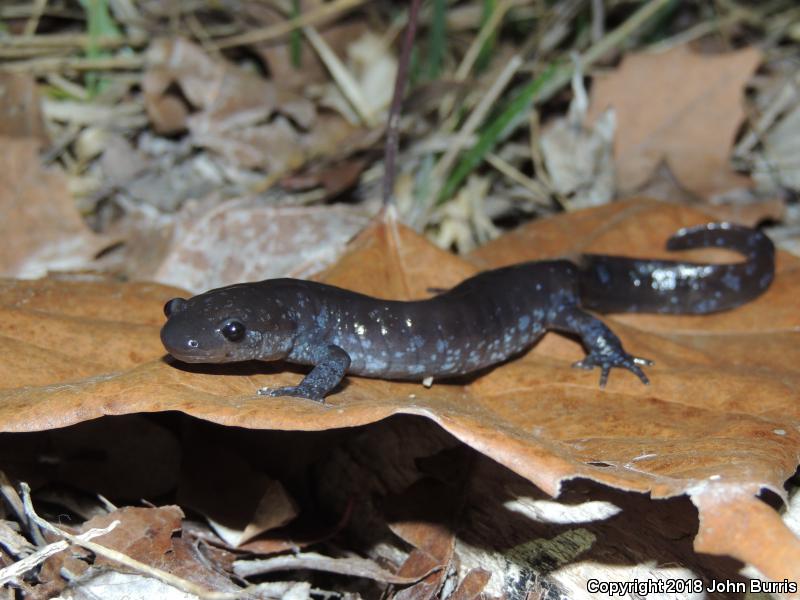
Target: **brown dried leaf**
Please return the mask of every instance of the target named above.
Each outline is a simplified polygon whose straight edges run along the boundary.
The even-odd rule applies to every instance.
[[[117,550],[134,559],[152,566],[159,566],[167,553],[171,551],[173,533],[180,530],[184,514],[178,506],[166,506],[157,508],[123,507],[101,516],[95,517],[85,522],[81,527],[81,534],[93,528],[106,528],[112,521],[119,520],[120,525],[96,541],[103,546]],[[95,562],[116,566],[118,564],[99,555]]]
[[[81,548],[60,552],[50,557],[42,563],[37,576],[37,584],[31,588],[30,592],[24,595],[32,600],[42,600],[56,597],[68,584],[67,580],[63,577],[62,573],[68,573],[73,577],[81,577],[89,568],[89,564],[85,561],[89,553]]]
[[[705,197],[749,184],[749,180],[733,172],[728,163],[729,154],[738,128],[744,116],[743,103],[743,88],[761,61],[761,54],[755,47],[718,55],[694,53],[685,44],[661,53],[631,53],[626,55],[620,67],[610,75],[596,77],[592,91],[590,117],[597,118],[610,106],[616,110],[618,127],[615,142],[615,156],[618,184],[626,192],[637,190],[645,184],[661,161],[666,161],[678,180],[695,194]]]
[[[199,584],[213,590],[234,590],[238,588],[227,577],[210,568],[208,560],[203,557],[197,547],[182,537],[173,535],[180,530],[184,514],[178,506],[165,506],[156,508],[123,507],[103,516],[93,518],[82,525],[81,530],[85,531],[91,528],[107,527],[114,519],[122,522],[109,533],[97,539],[96,543],[119,551],[131,558]],[[95,563],[108,565],[116,570],[121,567],[115,562],[98,555]]]
[[[56,168],[41,168],[38,154],[39,142],[33,138],[0,137],[0,191],[0,276],[13,277],[41,277],[51,270],[83,268],[109,242],[92,232],[82,220],[67,189],[67,178]]]
[[[35,78],[29,74],[2,72],[0,76],[0,136],[34,138],[41,144],[46,144],[49,140],[45,127],[40,101]]]
[[[478,568],[470,570],[450,597],[449,600],[473,600],[479,597],[481,593],[490,579],[491,575],[489,571]]]
[[[466,505],[460,520],[456,552],[461,574],[471,568],[488,569],[492,574],[485,591],[491,597],[500,595],[512,585],[514,589],[532,589],[563,598],[586,598],[589,580],[622,581],[702,578],[706,582],[727,580],[742,581],[747,579],[737,575],[742,566],[736,560],[694,552],[691,542],[698,530],[697,509],[686,496],[654,500],[645,494],[626,492],[581,479],[565,482],[558,502],[507,469],[484,457],[475,457]]]
[[[315,169],[307,173],[287,176],[281,180],[281,186],[285,189],[291,191],[300,191],[322,186],[329,197],[335,196],[356,184],[360,175],[368,165],[365,159],[350,159],[337,164]]]
[[[265,118],[279,108],[306,128],[312,124],[315,116],[313,105],[292,94],[285,95],[270,82],[240,69],[229,63],[213,59],[201,47],[182,38],[156,40],[148,51],[148,70],[145,76],[144,86],[148,110],[168,93],[170,85],[177,83],[188,101],[194,108],[202,109],[198,122],[206,123],[209,128],[212,121],[219,121],[223,126],[247,119]],[[187,110],[184,122],[169,123],[173,127],[184,128],[189,118]]]
[[[171,246],[154,275],[157,281],[199,291],[239,282],[286,276],[305,277],[333,263],[343,251],[348,240],[361,230],[368,221],[367,213],[361,209],[347,206],[278,207],[264,206],[250,199],[226,201],[197,216],[190,212],[180,221]]]
[[[299,162],[303,154],[301,133],[288,121],[287,116],[305,130],[312,127],[316,119],[316,110],[311,102],[281,87],[276,81],[269,81],[223,61],[213,59],[200,47],[182,38],[155,41],[148,52],[148,67],[143,84],[147,111],[156,130],[162,133],[172,133],[188,129],[192,135],[194,143],[216,151],[235,164],[250,168],[265,168],[271,171],[281,171]],[[170,91],[177,84],[189,105]],[[282,116],[269,121],[275,112],[281,112]]]
[[[172,552],[167,556],[167,560],[163,567],[173,574],[203,586],[205,589],[225,591],[234,591],[242,589],[232,582],[229,576],[222,569],[220,551],[209,553],[213,558],[209,557],[200,547],[182,536],[172,539]]]
[[[159,324],[163,319],[159,305],[165,293],[181,293],[181,291],[154,284],[140,284],[129,286],[102,282],[74,282],[42,279],[34,281],[0,280],[0,388],[6,389],[30,385],[59,384],[76,379],[96,376],[103,378],[110,372],[128,368],[163,355],[163,349],[157,337]]]
[[[629,373],[614,372],[606,390],[598,389],[596,373],[569,369],[570,362],[584,355],[577,343],[550,333],[529,353],[468,381],[433,386],[350,377],[343,391],[330,397],[325,405],[289,398],[266,399],[253,394],[257,387],[294,384],[300,376],[277,365],[200,366],[183,367],[158,359],[115,373],[58,386],[16,387],[19,378],[52,380],[32,358],[6,380],[10,389],[0,392],[0,420],[5,431],[23,431],[65,425],[107,414],[177,410],[222,424],[254,428],[317,430],[366,424],[400,412],[428,417],[459,439],[530,480],[549,494],[556,495],[565,480],[582,477],[623,489],[649,492],[654,499],[688,494],[701,514],[696,546],[709,553],[727,553],[752,564],[771,579],[800,579],[800,543],[788,532],[777,513],[754,498],[764,488],[783,496],[783,482],[795,472],[800,443],[797,425],[800,418],[800,314],[796,309],[800,283],[800,259],[779,253],[776,280],[768,292],[754,302],[729,313],[699,317],[628,315],[606,319],[630,351],[655,359],[647,388]],[[682,207],[644,202],[628,202],[536,222],[492,244],[472,257],[483,266],[585,251],[663,257],[662,242],[678,228],[708,221],[705,215]],[[390,220],[370,228],[355,240],[349,253],[320,277],[326,281],[383,297],[408,298],[425,296],[429,287],[449,287],[476,270],[472,264],[433,247],[421,237]],[[720,258],[718,250],[686,253],[690,258],[705,261]],[[90,320],[63,351],[67,356],[73,342],[95,334]],[[152,306],[155,312],[170,295],[169,290]],[[25,284],[16,284],[16,293],[27,294]],[[158,325],[151,325],[150,334],[156,340]],[[16,350],[24,358],[28,349],[21,347]]]
[[[277,42],[271,41],[255,44],[254,49],[269,67],[270,74],[285,87],[299,91],[309,84],[321,85],[330,82],[330,74],[318,54],[307,40],[303,37],[300,55],[300,63],[297,67],[293,61],[291,48],[287,36]],[[338,57],[345,57],[347,45],[361,37],[367,28],[365,22],[356,20],[334,23],[323,27],[318,31],[327,44]],[[250,3],[244,7],[262,24],[269,25],[285,20],[284,16],[278,13],[272,7],[261,4]]]
[[[335,536],[343,530],[350,524],[354,505],[352,498],[338,522],[332,525],[325,524],[296,522],[289,526],[275,530],[239,545],[235,550],[256,554],[268,555],[291,551],[295,552],[300,549],[323,542]]]
[[[403,600],[426,600],[435,596],[442,586],[449,571],[448,567],[453,559],[455,540],[454,530],[456,526],[453,521],[463,500],[455,490],[438,482],[423,479],[408,489],[395,503],[414,512],[413,517],[391,522],[390,527],[394,533],[415,547],[399,570],[400,575],[421,577],[422,580],[407,588],[396,593],[394,597]]]

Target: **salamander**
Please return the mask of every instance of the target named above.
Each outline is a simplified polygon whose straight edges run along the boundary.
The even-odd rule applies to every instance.
[[[700,315],[733,308],[758,296],[768,288],[774,277],[774,245],[764,234],[755,229],[724,223],[713,223],[680,230],[667,241],[668,250],[721,246],[744,254],[746,261],[732,264],[703,264],[584,253],[573,261],[563,259],[528,262],[482,272],[429,299],[410,301],[384,300],[323,283],[287,278],[225,286],[188,298],[171,298],[163,308],[167,319],[161,331],[161,340],[170,355],[184,362],[215,363],[250,360],[283,361],[313,366],[297,386],[258,389],[260,395],[300,397],[323,402],[348,373],[375,378],[423,381],[464,375],[501,363],[531,347],[548,329],[578,335],[588,354],[573,366],[588,369],[600,367],[600,387],[605,386],[612,367],[630,370],[645,384],[650,382],[641,367],[653,362],[627,353],[618,337],[599,319],[588,312],[644,312]]]

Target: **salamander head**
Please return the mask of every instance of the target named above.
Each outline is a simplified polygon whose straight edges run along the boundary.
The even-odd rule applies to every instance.
[[[183,362],[214,363],[241,361],[254,359],[267,360],[277,360],[285,357],[291,348],[295,327],[293,322],[278,306],[245,283],[213,290],[188,299],[174,298],[165,303],[164,310],[167,320],[161,331],[161,341],[170,354]]]

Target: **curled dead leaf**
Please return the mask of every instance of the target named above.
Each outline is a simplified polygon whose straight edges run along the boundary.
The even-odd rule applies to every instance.
[[[703,54],[694,52],[685,44],[660,53],[628,53],[619,68],[609,75],[596,77],[592,91],[590,114],[595,118],[612,106],[617,114],[617,130],[614,147],[618,186],[628,193],[639,190],[648,180],[660,162],[664,159],[679,181],[696,195],[707,197],[749,184],[749,179],[735,173],[729,165],[729,157],[737,130],[744,116],[743,88],[761,61],[761,52],[753,47],[721,54]]]

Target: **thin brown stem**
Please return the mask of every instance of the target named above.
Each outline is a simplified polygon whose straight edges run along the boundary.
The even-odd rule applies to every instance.
[[[408,21],[402,45],[395,82],[393,99],[390,108],[386,134],[383,185],[383,203],[384,207],[393,203],[393,192],[396,173],[396,163],[399,141],[399,127],[400,115],[406,82],[407,82],[411,51],[416,32],[419,11],[421,0],[411,0],[410,4]]]

